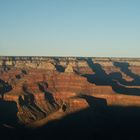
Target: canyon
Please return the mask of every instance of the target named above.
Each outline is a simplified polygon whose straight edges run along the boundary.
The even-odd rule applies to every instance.
[[[2,128],[13,129],[11,128],[18,129],[22,128],[29,129],[42,129],[47,127],[49,130],[51,125],[56,127],[58,132],[59,127],[55,124],[63,124],[65,127],[64,123],[70,116],[75,115],[74,119],[75,118],[81,119],[81,121],[75,121],[80,123],[85,121],[88,125],[91,125],[89,120],[88,124],[87,121],[90,117],[96,120],[95,114],[98,116],[102,117],[102,119],[97,120],[99,126],[104,127],[100,123],[104,117],[108,117],[111,121],[115,115],[119,113],[124,113],[123,116],[127,117],[128,113],[124,108],[138,108],[135,110],[139,113],[134,113],[135,117],[139,116],[140,112],[140,59],[136,58],[108,58],[74,57],[17,57],[8,57],[4,57],[0,57],[0,113],[2,117],[0,119],[0,125]],[[87,119],[83,114],[91,116]],[[119,107],[124,109],[124,112],[120,108],[118,112]],[[77,114],[81,112],[81,117]],[[117,111],[115,110],[117,107]],[[95,122],[95,126],[97,125]]]

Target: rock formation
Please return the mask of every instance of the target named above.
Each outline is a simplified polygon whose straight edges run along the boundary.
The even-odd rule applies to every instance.
[[[102,98],[106,100],[108,106],[118,105],[125,106],[140,106],[140,99],[139,95],[140,91],[140,65],[140,59],[134,60],[107,58],[44,58],[46,57],[41,58],[35,57],[29,59],[25,58],[15,57],[13,61],[8,58],[0,58],[0,91],[1,97],[0,101],[5,102],[14,102],[14,107],[16,104],[17,110],[17,117],[19,125],[23,124],[30,127],[33,126],[40,126],[52,120],[63,117],[67,115],[84,109],[89,108],[89,104],[87,100],[81,97],[81,95],[87,95],[93,97]],[[65,68],[65,71],[61,71],[60,67],[61,68]],[[3,66],[3,60],[5,60],[5,66]],[[133,61],[136,61],[136,64],[132,64]],[[5,69],[6,66],[9,69]]]
[[[66,73],[73,73],[73,71],[74,73],[73,68],[71,64],[68,64],[67,68],[65,70]]]

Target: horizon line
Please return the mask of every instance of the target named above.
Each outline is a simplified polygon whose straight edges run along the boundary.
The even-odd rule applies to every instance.
[[[0,55],[0,57],[59,57],[64,58],[68,57],[75,58],[73,57],[80,58],[123,58],[128,59],[126,58],[131,59],[131,58],[136,59],[140,59],[140,57],[126,56],[121,57],[123,56],[73,56],[71,55],[67,56],[69,55],[63,56],[61,56],[57,55],[59,56],[55,55],[54,56],[52,55]]]

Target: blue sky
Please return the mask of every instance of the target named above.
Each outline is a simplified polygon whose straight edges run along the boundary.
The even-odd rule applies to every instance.
[[[140,0],[0,0],[0,55],[35,55],[42,56],[40,55],[51,56],[99,56],[130,57],[140,57]]]

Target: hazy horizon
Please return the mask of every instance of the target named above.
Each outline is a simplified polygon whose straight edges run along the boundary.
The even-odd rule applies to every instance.
[[[28,0],[0,0],[0,55],[3,56],[58,56],[101,57],[140,57],[140,1],[138,0],[95,0]]]

